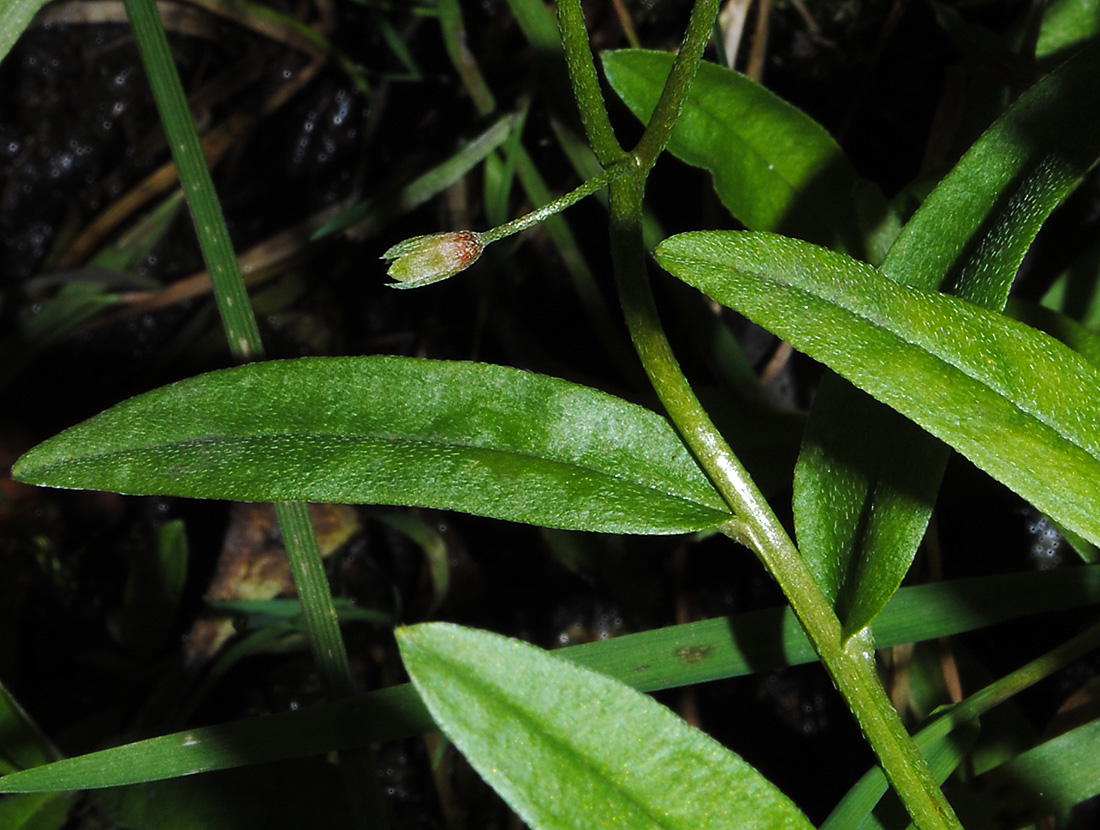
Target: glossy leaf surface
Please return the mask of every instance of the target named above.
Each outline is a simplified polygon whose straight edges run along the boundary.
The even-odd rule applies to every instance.
[[[1060,523],[1091,541],[1100,540],[1100,374],[1092,365],[1060,343],[1035,330],[952,297],[900,287],[870,266],[834,252],[779,236],[747,232],[699,232],[672,237],[657,248],[657,259],[666,270],[771,330],[944,441]]]
[[[798,809],[748,764],[659,704],[623,684],[517,640],[439,622],[398,630],[397,636],[405,666],[434,719],[480,774],[531,827],[541,830],[616,828],[703,830],[707,828],[812,828]]]
[[[1067,64],[1024,95],[977,142],[937,186],[902,231],[880,268],[891,279],[914,287],[949,292],[994,311],[1002,310],[1021,260],[1049,213],[1075,186],[1100,154],[1100,105],[1082,112],[1081,101],[1100,101],[1100,53],[1094,50]],[[828,375],[822,382],[811,413],[795,475],[794,514],[799,546],[820,584],[833,601],[849,635],[871,622],[904,577],[923,537],[948,456],[948,448],[838,378]]]
[[[22,481],[50,486],[247,501],[304,500],[434,507],[559,528],[632,533],[678,533],[714,526],[730,515],[667,421],[653,412],[595,390],[548,377],[492,365],[384,357],[278,360],[211,373],[134,397],[30,450],[12,471]]]
[[[704,61],[700,68],[669,143],[669,151],[688,164],[708,170],[714,178],[714,187],[727,209],[749,229],[780,232],[862,255],[866,229],[886,213],[886,204],[876,187],[860,179],[840,147],[818,123],[744,75]],[[668,53],[640,50],[623,50],[603,54],[603,65],[610,85],[644,124],[649,120],[675,58]]]

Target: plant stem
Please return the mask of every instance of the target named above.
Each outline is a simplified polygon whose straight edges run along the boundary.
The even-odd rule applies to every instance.
[[[610,183],[611,241],[614,272],[628,328],[648,377],[674,424],[736,516],[722,531],[754,551],[782,588],[792,608],[880,760],[888,778],[921,830],[960,830],[960,825],[878,679],[869,631],[845,641],[840,623],[783,527],[698,400],[684,376],[664,334],[648,280],[642,229],[642,204],[647,174],[666,144],[685,101],[717,12],[718,0],[700,0],[695,5],[683,43],[653,115],[633,155],[633,174]],[[607,118],[602,101],[587,88],[596,79],[577,0],[559,2],[559,19],[569,67],[587,133],[598,155],[611,156],[603,125]],[[580,54],[580,41],[585,41],[585,55]]]
[[[1100,622],[1063,644],[996,681],[935,716],[912,737],[924,755],[953,731],[983,715],[1025,689],[1044,679],[1100,646]],[[887,788],[881,769],[876,767],[864,775],[837,806],[821,826],[820,830],[846,830],[860,823],[868,812],[868,801],[881,798]]]
[[[642,184],[640,177],[611,184],[612,256],[626,323],[646,371],[664,407],[707,474],[737,517],[721,530],[754,551],[779,584],[799,620],[883,766],[890,781],[921,830],[942,830],[962,828],[889,700],[878,677],[869,634],[853,637],[845,643],[839,621],[789,538],[759,490],[710,419],[684,377],[664,335],[646,275],[640,225]]]
[[[127,11],[193,219],[195,230],[214,288],[214,294],[232,355],[240,362],[263,359],[263,345],[222,212],[166,38],[154,0],[124,0]],[[303,608],[310,642],[326,694],[334,698],[355,694],[350,669],[324,567],[305,502],[286,502],[275,505],[292,573]],[[369,748],[340,753],[341,767],[354,812],[361,825],[379,828],[388,826]]]
[[[685,36],[678,52],[671,71],[642,137],[632,153],[639,167],[648,171],[667,145],[674,127],[680,115],[717,17],[719,0],[696,0],[692,10]]]
[[[621,161],[598,175],[590,178],[573,190],[547,203],[525,215],[481,233],[481,240],[486,245],[528,229],[563,211],[577,202],[606,186],[611,182],[631,172],[632,165]]]
[[[574,94],[588,141],[602,166],[608,168],[624,156],[623,150],[616,138],[605,106],[588,39],[581,0],[558,0],[557,9],[560,34]]]

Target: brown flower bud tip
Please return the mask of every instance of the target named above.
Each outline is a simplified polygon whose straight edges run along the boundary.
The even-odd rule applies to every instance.
[[[396,281],[390,287],[402,289],[421,287],[448,278],[472,265],[480,256],[485,246],[480,234],[472,231],[456,231],[420,236],[409,239],[394,246],[383,254],[382,259],[393,262],[386,273]]]

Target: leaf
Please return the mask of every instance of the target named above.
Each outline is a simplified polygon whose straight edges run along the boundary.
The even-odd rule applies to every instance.
[[[1096,0],[1053,0],[1047,6],[1042,20],[1042,24],[1035,48],[1035,57],[1046,67],[1055,64],[1074,50],[1100,35],[1100,17]]]
[[[66,794],[34,793],[25,795],[9,796],[0,801],[0,825],[8,830],[59,830],[67,825],[70,809],[74,806],[72,799]]]
[[[751,232],[698,232],[674,236],[657,248],[656,258],[666,270],[769,329],[941,439],[1057,521],[1095,543],[1100,537],[1100,374],[1091,364],[1047,335],[953,297],[897,285],[866,264],[797,240]]]
[[[0,793],[59,791],[102,788],[182,777],[200,773],[315,755],[423,734],[435,728],[427,711],[408,685],[392,687],[316,706],[182,731],[62,760],[0,777]]]
[[[450,624],[434,623],[396,631],[405,667],[435,720],[487,782],[536,830],[619,828],[809,828],[813,827],[790,801],[745,762],[653,700],[611,679],[519,641]]]
[[[172,630],[187,574],[188,552],[187,541],[182,520],[173,520],[157,529],[155,543],[149,543],[137,550],[133,556],[123,598],[123,605],[106,616],[107,628],[114,640],[125,648],[144,657],[154,656],[165,647]]]
[[[730,514],[664,417],[584,386],[499,366],[390,357],[357,358],[317,358],[254,364],[189,379],[128,400],[32,449],[12,467],[18,480],[47,486],[250,501],[296,500],[434,507],[559,528],[622,533],[682,533],[727,521]]]
[[[515,115],[508,115],[500,118],[482,133],[465,144],[450,157],[399,188],[353,206],[333,217],[313,234],[312,239],[318,239],[353,227],[362,235],[372,232],[393,217],[399,216],[424,203],[459,180],[475,166],[506,141],[516,128],[519,118]]]
[[[926,432],[875,401],[831,372],[822,379],[808,420],[794,472],[793,508],[798,545],[805,562],[841,620],[845,636],[851,636],[872,621],[898,587],[911,563],[925,531],[947,458],[946,447]]]
[[[1073,319],[1052,309],[1014,298],[1010,298],[1005,310],[1006,314],[1017,320],[1045,332],[1065,344],[1095,366],[1100,367],[1100,337]]]
[[[1100,330],[1100,240],[1095,241],[1057,277],[1041,300],[1043,306],[1067,315],[1094,331]]]
[[[979,812],[967,826],[989,826],[1022,827],[1031,825],[1050,815],[1066,811],[1076,804],[1100,794],[1100,754],[1096,751],[1100,738],[1100,720],[1093,720],[1041,744],[977,777],[966,793],[973,800],[964,806]]]
[[[111,826],[124,827],[128,830],[240,830],[247,828],[295,828],[314,827],[329,830],[349,830],[354,827],[341,786],[339,768],[321,758],[305,758],[292,761],[227,770],[205,776],[193,776],[98,791],[93,798],[97,811],[108,814],[114,820]]]
[[[67,759],[0,777],[0,793],[78,790],[129,784],[318,754],[415,736],[435,729],[432,719],[408,683],[332,703],[165,735]],[[556,654],[644,691],[654,691],[817,661],[817,655],[788,605],[660,629],[562,649]],[[875,624],[877,645],[885,647],[970,631],[1028,615],[1100,604],[1100,565],[1043,572],[1027,572],[936,583],[899,589]]]
[[[823,244],[834,245],[858,255],[864,251],[865,230],[887,214],[886,202],[875,186],[861,180],[839,146],[817,122],[750,79],[734,71],[703,62],[670,139],[669,150],[684,162],[711,172],[716,190],[726,208],[749,229],[780,232]],[[603,67],[611,86],[643,124],[648,122],[670,71],[675,56],[663,52],[623,50],[603,54]]]
[[[46,736],[6,686],[0,683],[0,770],[5,773],[48,763],[62,757],[60,752]]]
[[[445,599],[450,588],[452,552],[448,548],[447,541],[439,531],[420,518],[406,513],[379,511],[373,514],[374,518],[393,529],[403,534],[421,548],[424,553],[432,583],[432,600],[425,615],[431,617]]]
[[[1071,191],[1100,154],[1100,106],[1082,113],[1081,101],[1100,101],[1100,50],[1092,50],[1066,65],[1027,93],[983,135],[929,196],[902,231],[880,267],[883,274],[901,283],[924,289],[948,291],[996,312],[1002,309],[1022,258],[1050,211]],[[948,456],[947,448],[842,381],[828,375],[822,382],[811,413],[795,475],[794,516],[800,550],[840,616],[847,636],[869,624],[902,580],[923,537]]]
[[[23,32],[30,24],[37,12],[45,5],[48,0],[8,0],[0,6],[0,62],[5,57]]]
[[[1093,46],[1065,64],[1025,94],[982,137],[927,198],[894,243],[881,267],[885,275],[913,287],[954,293],[985,308],[1000,309],[1018,268],[1037,231],[1053,208],[1074,188],[1100,155],[1100,110],[1088,104],[1100,100],[1100,46]]]

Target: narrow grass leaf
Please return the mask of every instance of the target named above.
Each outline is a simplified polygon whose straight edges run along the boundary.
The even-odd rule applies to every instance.
[[[397,636],[405,666],[435,720],[481,775],[533,829],[542,830],[617,828],[747,828],[812,828],[798,809],[748,764],[659,704],[623,684],[515,639],[437,622],[398,630]]]
[[[424,203],[459,180],[508,138],[517,124],[517,116],[509,115],[501,118],[479,135],[462,146],[453,155],[409,182],[391,191],[351,207],[331,219],[312,235],[314,240],[354,227],[360,233],[373,233],[390,219],[401,215]]]
[[[154,655],[165,648],[173,630],[175,618],[186,580],[188,567],[188,547],[183,521],[175,520],[162,525],[156,532],[154,540],[150,540],[132,556],[122,606],[107,615],[107,628],[114,640],[129,650],[145,656]]]
[[[163,780],[141,785],[99,790],[89,799],[99,812],[109,815],[114,820],[111,826],[137,830],[247,830],[258,828],[322,828],[326,830],[352,830],[363,827],[352,822],[346,798],[342,794],[339,768],[324,758],[303,758],[277,763],[220,771],[212,775]]]
[[[1011,828],[1030,826],[1048,816],[1062,813],[1079,803],[1100,794],[1100,754],[1096,751],[1100,738],[1100,720],[1093,720],[1048,741],[977,777],[968,791],[967,803],[961,805],[967,820],[967,826],[993,826]]]
[[[895,798],[880,805],[885,796],[889,800],[889,785],[881,768],[876,766],[867,772],[849,791],[821,826],[821,830],[881,830],[885,825],[874,815],[877,808],[899,817],[905,815],[903,805]],[[937,782],[942,784],[967,756],[980,732],[975,724],[968,723],[946,734],[920,733],[914,736],[914,741],[927,761]],[[908,823],[901,820],[897,826],[904,826]]]
[[[817,122],[750,79],[734,71],[703,62],[669,142],[669,151],[687,163],[711,172],[716,192],[732,215],[750,229],[778,232],[863,255],[868,220],[875,222],[887,212],[885,200],[873,185],[861,180],[839,146]],[[603,66],[611,87],[643,123],[648,122],[673,64],[673,54],[641,50],[623,50],[603,54]]]
[[[12,469],[18,480],[49,486],[246,501],[293,500],[434,507],[551,527],[621,533],[680,533],[715,526],[731,516],[666,419],[651,411],[587,387],[499,366],[390,357],[358,358],[318,358],[256,364],[202,375],[131,399],[29,451]]]
[[[898,285],[864,263],[812,245],[773,235],[748,232],[699,232],[672,237],[657,248],[657,259],[666,270],[772,331],[938,437],[1061,524],[1095,543],[1100,537],[1100,372],[1080,356],[1041,332],[948,295],[914,290]]]
[[[70,811],[74,805],[73,801],[66,793],[31,793],[17,796],[9,796],[0,801],[0,826],[8,830],[60,830],[67,824]]]
[[[1048,214],[1075,187],[1100,154],[1100,106],[1082,112],[1081,101],[1100,101],[1100,51],[1093,50],[1064,66],[1028,92],[984,134],[930,194],[894,243],[879,270],[891,279],[918,288],[949,292],[996,312],[1003,309],[1020,262]],[[924,534],[949,452],[946,446],[831,374],[826,376],[815,399],[795,473],[794,516],[799,546],[809,566],[833,603],[849,636],[868,624],[903,580]]]
[[[0,683],[0,770],[6,773],[15,770],[28,768],[49,763],[62,757],[61,753],[45,735],[6,686]]]
[[[129,784],[310,755],[415,736],[437,728],[421,701],[408,683],[337,702],[325,703],[307,709],[170,734],[51,763],[0,777],[0,793],[78,790]],[[579,665],[605,674],[642,691],[654,691],[811,662],[818,658],[789,607],[784,606],[660,629],[562,649],[557,653]],[[936,583],[898,590],[876,622],[876,641],[883,647],[951,635],[1026,616],[1100,604],[1100,565],[1037,573],[1030,572]]]
[[[1100,331],[1100,240],[1096,240],[1057,277],[1041,300],[1043,306],[1071,317],[1092,331]]]
[[[191,729],[74,757],[0,777],[0,793],[35,792],[93,789],[154,781],[249,765],[317,755],[422,734],[435,728],[428,712],[409,685],[393,687],[296,711],[239,720],[221,725]]]
[[[433,616],[435,611],[444,601],[450,588],[452,551],[448,547],[445,537],[435,528],[419,517],[404,512],[384,511],[372,512],[372,517],[412,540],[424,553],[432,583],[432,601],[426,613],[428,617]]]

